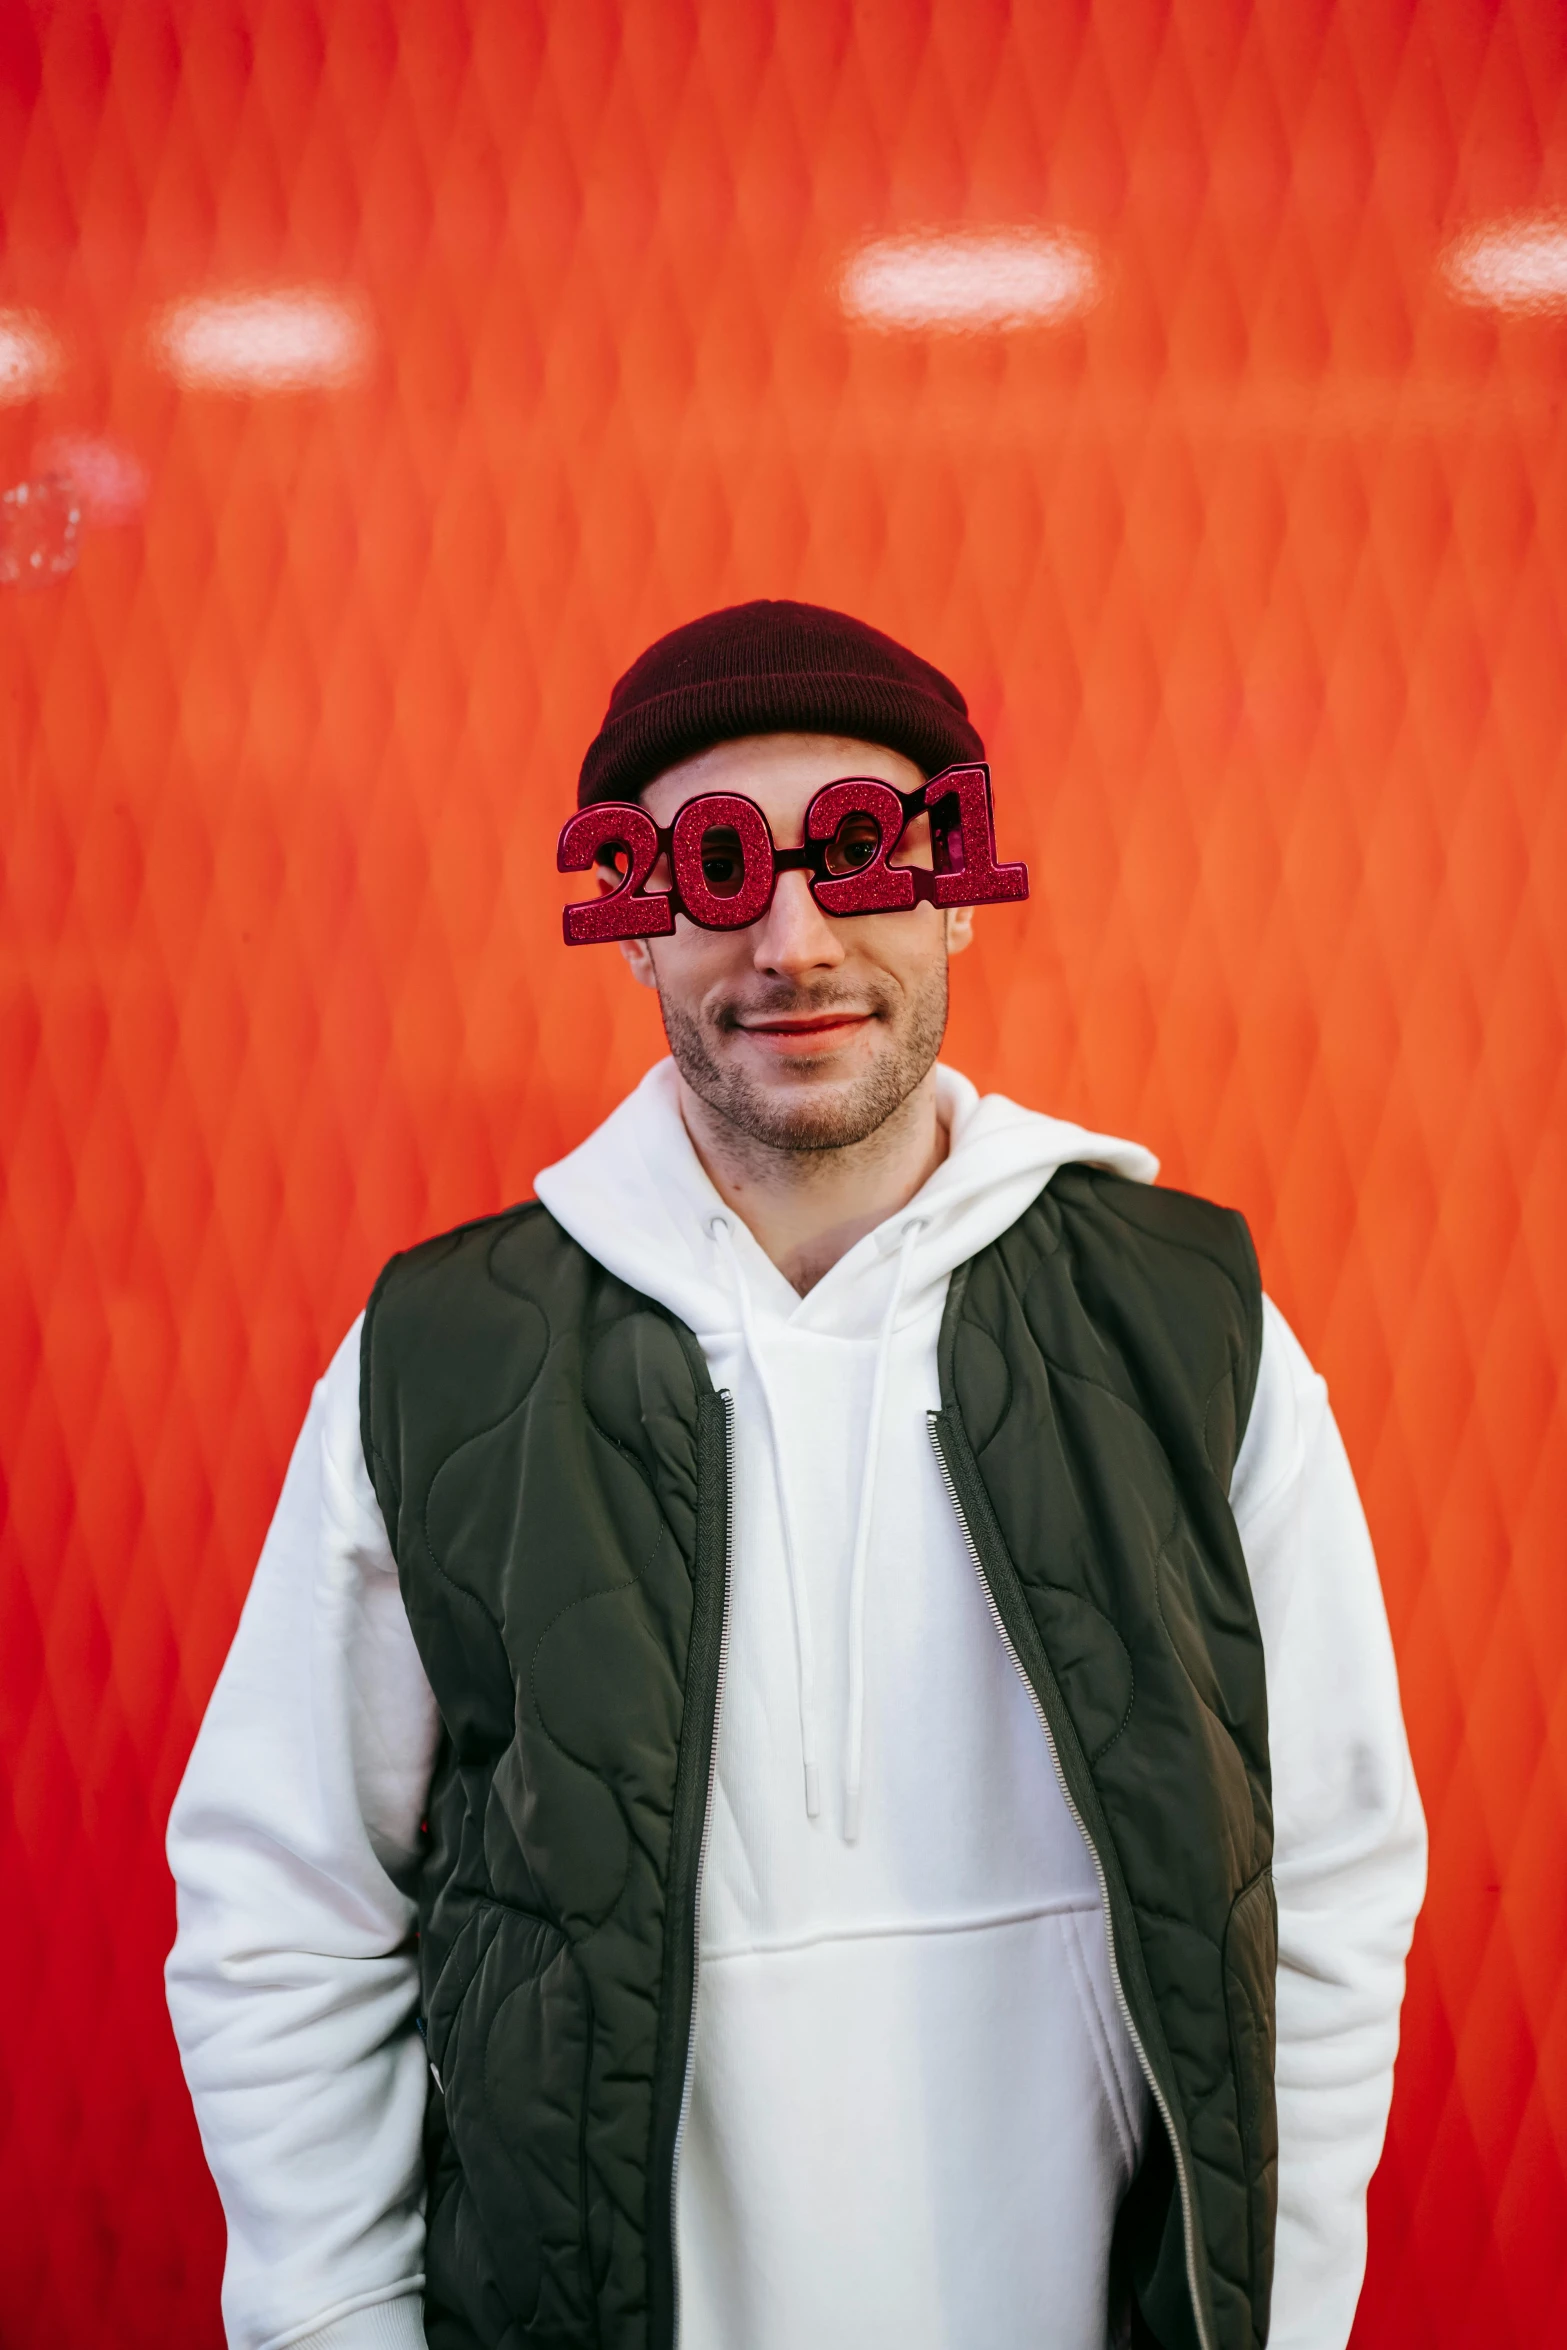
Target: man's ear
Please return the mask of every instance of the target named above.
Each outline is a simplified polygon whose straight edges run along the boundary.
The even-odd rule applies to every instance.
[[[657,982],[647,939],[635,938],[616,941],[633,977],[641,984],[656,990]],[[601,863],[594,867],[594,877],[600,897],[611,895],[622,886],[623,876]]]
[[[658,983],[649,941],[643,937],[616,941],[634,979],[640,984],[656,991]]]
[[[949,956],[961,953],[972,943],[975,908],[971,906],[962,906],[947,909],[945,914],[947,951]]]

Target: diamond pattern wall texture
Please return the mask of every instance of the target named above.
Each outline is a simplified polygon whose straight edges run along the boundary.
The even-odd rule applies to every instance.
[[[1378,1542],[1434,1846],[1357,2343],[1512,2346],[1567,2340],[1567,1678],[1563,1025],[1567,973],[1562,381],[1567,359],[1567,17],[1557,0],[901,0],[249,0],[12,0],[0,13],[0,642],[3,1581],[0,1668],[7,1899],[0,2334],[9,2346],[217,2344],[221,2223],[181,2086],[158,1979],[173,1923],[161,1828],[315,1376],[393,1247],[515,1197],[637,1077],[660,1038],[613,957],[564,952],[548,844],[612,677],[652,633],[716,602],[780,592],[847,605],[924,647],[970,690],[1035,896],[990,920],[958,986],[951,1056],[982,1082],[1153,1143],[1173,1178],[1245,1207],[1273,1290],[1329,1376]]]

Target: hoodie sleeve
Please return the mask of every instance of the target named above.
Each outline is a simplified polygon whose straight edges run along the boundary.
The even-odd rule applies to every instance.
[[[178,1933],[166,1972],[169,2005],[206,2152],[228,2220],[223,2316],[233,2350],[422,2350],[424,2047],[415,2029],[414,1907],[406,1891],[440,1727],[359,1446],[357,1323],[313,1396],[248,1598],[171,1814],[167,1848],[177,1887]]]
[[[1366,2258],[1366,2191],[1382,2147],[1391,2094],[1407,1949],[1425,1886],[1426,1834],[1403,1724],[1394,1660],[1371,1541],[1325,1388],[1279,1311],[1266,1299],[1264,1343],[1255,1402],[1233,1481],[1232,1499],[1253,1583],[1266,1657],[1275,1818],[1275,1878],[1279,1915],[1277,2082],[1279,2133],[1278,2223],[1270,2350],[1343,2350],[1352,2325]]]

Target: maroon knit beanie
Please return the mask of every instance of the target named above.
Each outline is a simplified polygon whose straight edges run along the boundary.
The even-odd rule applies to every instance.
[[[928,778],[950,765],[985,759],[984,747],[960,692],[940,671],[871,626],[833,610],[791,601],[760,600],[703,615],[662,637],[641,654],[614,687],[603,725],[584,757],[577,804],[632,799],[665,768],[717,742],[781,730],[846,736],[886,746],[907,756]]]

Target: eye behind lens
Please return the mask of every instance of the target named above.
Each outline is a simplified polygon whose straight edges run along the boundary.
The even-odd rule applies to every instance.
[[[731,827],[715,826],[707,829],[702,838],[700,854],[702,876],[709,890],[717,897],[733,897],[739,893],[745,881],[744,855],[738,832]]]
[[[873,862],[881,845],[881,829],[875,817],[868,813],[851,811],[843,820],[826,849],[825,862],[828,873],[835,878],[846,877],[862,870]]]

